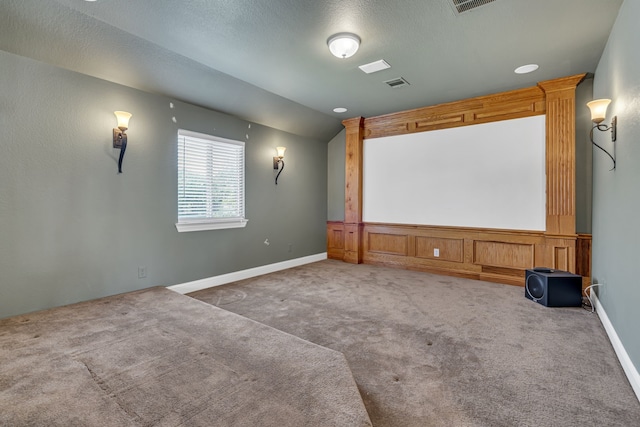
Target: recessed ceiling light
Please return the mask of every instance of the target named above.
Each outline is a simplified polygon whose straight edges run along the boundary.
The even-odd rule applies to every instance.
[[[532,72],[538,69],[540,67],[536,64],[527,64],[529,65],[524,65],[517,68],[513,71],[517,74],[524,74]]]
[[[368,74],[387,69],[392,67],[383,59],[366,64],[358,66],[362,71]]]
[[[333,109],[333,111],[336,113],[343,113],[347,112],[347,108],[342,107],[338,107]]]
[[[332,36],[327,40],[327,42],[330,52],[336,57],[344,59],[348,58],[354,55],[357,51],[359,49],[360,39],[357,35],[350,33],[340,33]]]

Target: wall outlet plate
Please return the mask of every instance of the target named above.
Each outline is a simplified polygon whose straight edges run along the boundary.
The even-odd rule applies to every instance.
[[[147,276],[147,267],[145,266],[139,266],[138,269],[138,277],[139,279],[146,278]]]

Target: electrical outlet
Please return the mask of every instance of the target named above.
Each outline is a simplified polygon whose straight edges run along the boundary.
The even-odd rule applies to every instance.
[[[145,266],[139,266],[138,269],[138,278],[141,279],[146,278],[147,276],[147,267]]]
[[[439,248],[434,248],[434,254],[433,252],[434,257],[438,257],[440,256],[439,252]]]

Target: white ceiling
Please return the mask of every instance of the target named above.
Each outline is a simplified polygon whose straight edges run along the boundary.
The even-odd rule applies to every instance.
[[[457,16],[448,0],[192,0],[188,1],[166,0],[2,0],[0,7],[0,49],[96,77],[236,115],[241,118],[297,134],[327,140],[341,129],[341,119],[358,116],[372,116],[533,85],[539,81],[586,72],[594,72],[622,0],[498,0]],[[362,40],[361,48],[354,57],[343,60],[331,56],[325,43],[329,36],[343,31],[356,33]],[[357,66],[384,58],[393,68],[367,76]],[[513,71],[517,66],[534,62],[541,67],[531,74],[517,75]],[[393,90],[383,81],[403,76],[411,85]],[[349,108],[345,114],[332,113],[333,107]]]

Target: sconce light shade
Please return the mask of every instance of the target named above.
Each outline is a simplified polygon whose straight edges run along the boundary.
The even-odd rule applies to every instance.
[[[275,182],[276,186],[278,182],[278,178],[284,169],[285,164],[283,160],[286,147],[279,146],[281,147],[276,147],[277,152],[277,156],[273,157],[273,166],[274,170],[276,170],[280,169],[277,175],[276,174]],[[280,164],[283,166],[280,168]]]
[[[127,145],[127,135],[125,132],[128,128],[129,124],[129,120],[132,116],[132,114],[124,111],[115,111],[114,113],[117,119],[117,127],[113,129],[113,147],[121,149],[118,164],[118,172],[122,174],[122,164]]]
[[[591,120],[595,123],[590,132],[590,139],[593,145],[608,155],[611,159],[613,163],[612,171],[617,167],[616,166],[615,143],[617,136],[617,115],[612,118],[611,125],[601,124],[604,120],[606,116],[607,107],[611,103],[611,99],[599,99],[588,102],[587,105],[590,109],[591,113]],[[611,131],[611,138],[613,145],[613,154],[612,154],[594,141],[593,132],[594,130],[605,131]]]
[[[610,99],[597,99],[599,100],[594,100],[587,103],[587,105],[591,112],[591,120],[596,123],[601,123],[605,119],[606,115],[607,108],[611,101]]]
[[[114,113],[116,116],[118,125],[116,126],[123,131],[127,130],[128,128],[129,119],[132,117],[132,114],[124,111],[115,111]]]
[[[348,58],[354,55],[359,49],[360,39],[357,35],[350,33],[339,33],[330,37],[327,42],[330,52],[335,56],[342,59]]]

